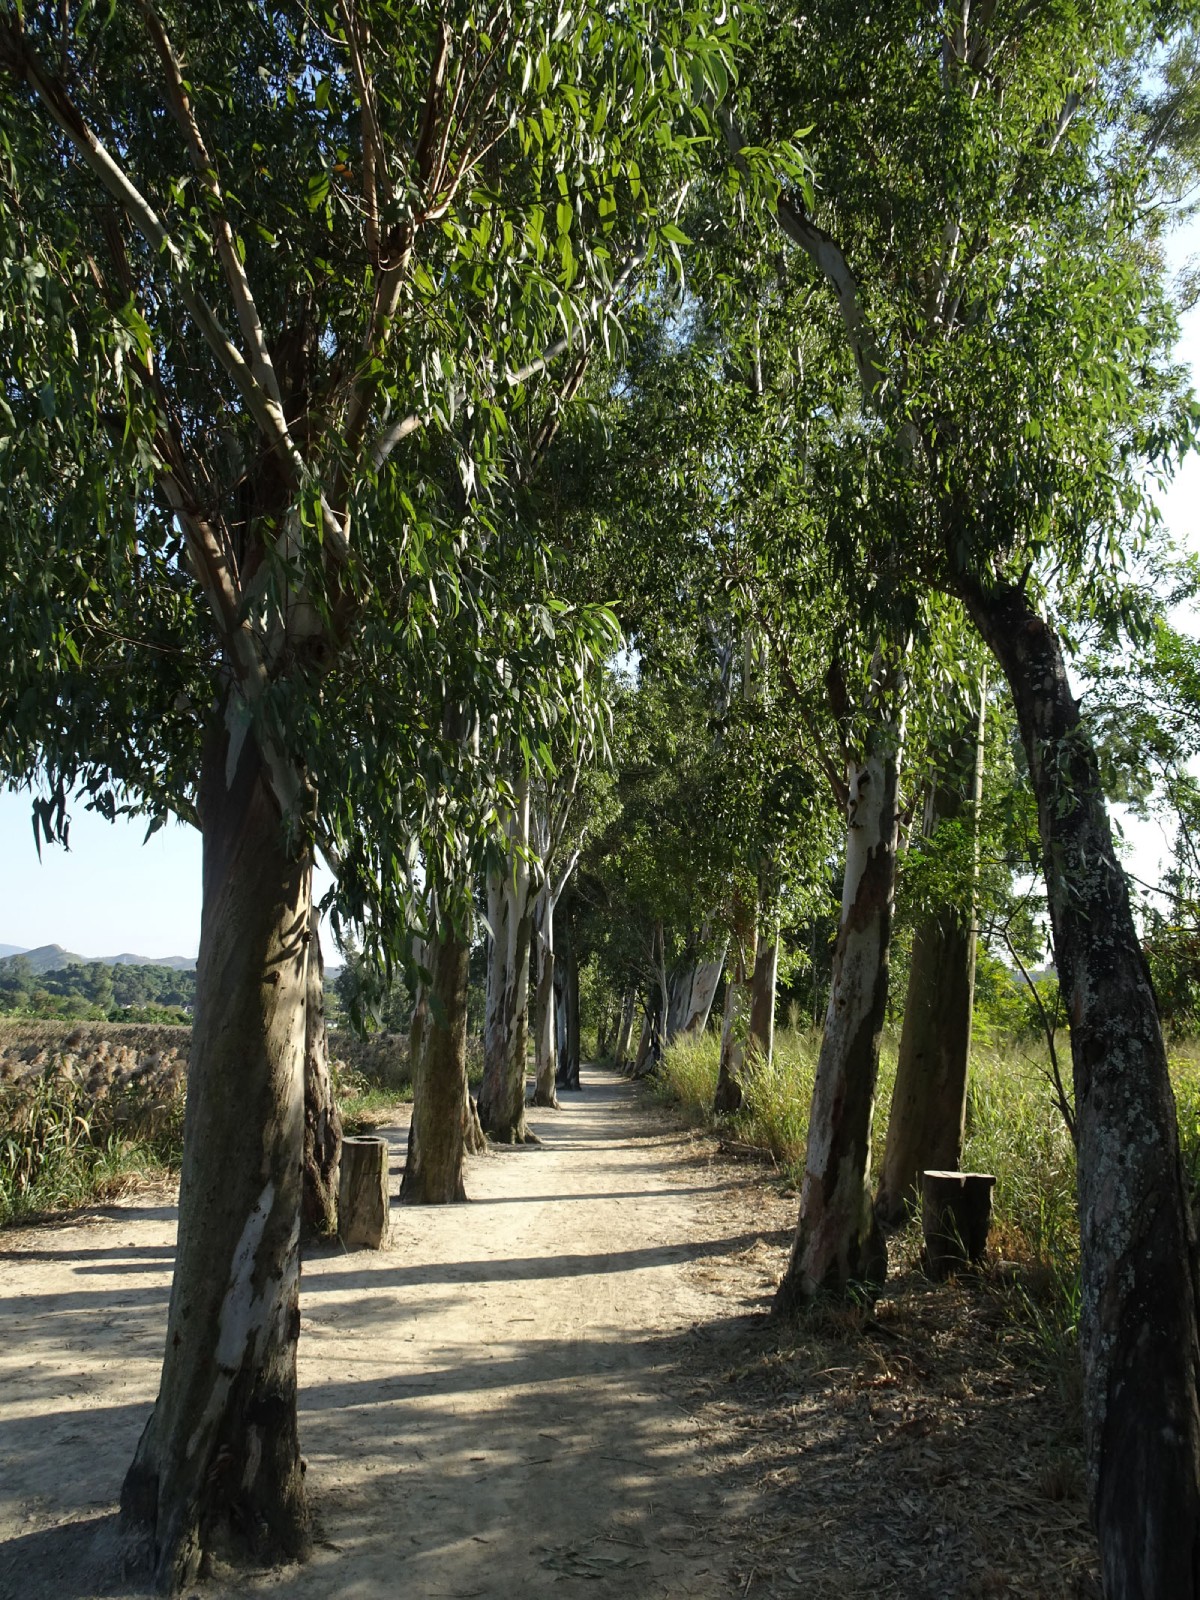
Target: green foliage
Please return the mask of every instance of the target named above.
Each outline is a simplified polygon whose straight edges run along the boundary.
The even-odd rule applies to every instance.
[[[10,379],[0,410],[4,671],[0,676],[0,772],[50,792],[46,836],[58,834],[64,796],[77,785],[99,809],[193,815],[199,752],[215,704],[236,748],[252,733],[294,840],[318,839],[337,866],[334,917],[363,924],[386,964],[406,949],[415,883],[456,880],[489,847],[515,759],[538,769],[553,761],[547,732],[587,722],[589,673],[616,642],[611,614],[594,601],[574,607],[526,580],[546,559],[544,534],[523,501],[587,343],[610,349],[635,275],[677,271],[682,234],[673,220],[710,132],[705,107],[729,87],[735,31],[729,15],[637,3],[617,13],[524,0],[496,9],[363,1],[314,14],[290,4],[224,0],[214,9],[5,7],[0,13],[0,353]],[[776,158],[797,169],[783,149],[764,152],[749,186],[769,192]]]
[[[25,958],[17,956],[0,961],[0,1012],[19,1016],[158,1023],[187,1023],[195,1001],[196,973],[155,965],[120,964],[112,967],[103,963],[71,964],[66,968],[33,974]]]
[[[1044,1031],[1041,1014],[1028,985],[1008,960],[994,954],[982,943],[977,951],[973,1035],[979,1046],[991,1046],[1006,1037],[1028,1044],[1043,1037]],[[1047,1015],[1063,1022],[1057,982],[1053,973],[1030,973]]]
[[[769,1067],[759,1061],[747,1067],[743,1076],[744,1103],[736,1114],[718,1120],[722,1134],[768,1155],[797,1185],[802,1175],[809,1116],[820,1038],[819,1032],[776,1029],[774,1057]],[[689,1118],[708,1126],[716,1126],[712,1109],[719,1068],[720,1035],[712,1028],[697,1041],[677,1041],[668,1047],[654,1083],[666,1100],[679,1104]],[[880,1099],[886,1104],[886,1086],[894,1069],[894,1048],[886,1054]]]

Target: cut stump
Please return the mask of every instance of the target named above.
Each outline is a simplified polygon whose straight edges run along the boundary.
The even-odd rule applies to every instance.
[[[981,1260],[985,1250],[992,1217],[992,1194],[996,1179],[994,1175],[930,1170],[922,1174],[923,1221],[925,1269],[931,1278],[942,1279],[954,1270]]]
[[[379,1249],[386,1241],[388,1230],[388,1145],[385,1137],[346,1137],[342,1140],[338,1207],[338,1232],[346,1249]]]

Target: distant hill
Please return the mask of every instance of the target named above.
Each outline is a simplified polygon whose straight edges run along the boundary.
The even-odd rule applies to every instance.
[[[0,946],[0,964],[16,955],[23,955],[33,973],[38,974],[59,970],[75,964],[83,965],[97,959],[106,965],[147,966],[164,967],[179,971],[190,971],[195,969],[195,959],[178,956],[151,958],[129,953],[97,958],[85,957],[72,952],[57,944],[52,944],[25,951],[19,947]]]
[[[38,974],[57,970],[72,964],[82,964],[86,958],[71,952],[56,943],[19,952],[28,964],[31,971]]]
[[[190,971],[196,968],[196,959],[179,956],[172,956],[160,958],[150,958],[130,953],[122,953],[117,955],[98,958],[106,964],[112,966],[124,965],[137,966],[160,966],[179,971]]]

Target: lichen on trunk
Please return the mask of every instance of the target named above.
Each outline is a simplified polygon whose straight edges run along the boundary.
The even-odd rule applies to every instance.
[[[1069,1016],[1074,1083],[1082,1277],[1080,1324],[1088,1475],[1106,1595],[1154,1600],[1195,1600],[1200,1591],[1200,1270],[1165,1048],[1146,962],[1136,936],[1126,882],[1115,855],[1094,748],[1069,684],[1060,641],[1019,587],[961,584],[969,613],[1000,663],[1011,688],[1036,799],[1058,978]]]
[[[196,1010],[189,1064],[177,1249],[159,1394],[122,1489],[123,1529],[148,1555],[158,1587],[173,1593],[200,1575],[213,1555],[267,1562],[306,1555],[310,1540],[296,1417],[306,998],[311,902],[311,855],[289,847],[252,732],[231,757],[223,728],[207,740],[199,797],[203,839],[203,907]]]
[[[310,923],[306,1001],[306,1032],[304,1078],[304,1129],[302,1215],[305,1229],[314,1236],[329,1237],[336,1235],[339,1162],[342,1134],[341,1120],[334,1093],[329,1057],[324,1002],[324,967],[319,938],[319,915],[314,906]]]
[[[881,1284],[886,1274],[886,1250],[874,1212],[870,1187],[871,1126],[882,1031],[886,1008],[898,827],[898,777],[904,723],[898,710],[889,715],[880,704],[869,729],[863,754],[848,761],[848,826],[842,908],[833,961],[830,993],[814,1085],[799,1219],[787,1269],[775,1296],[774,1310],[785,1315],[823,1291],[845,1292],[854,1286]],[[898,677],[889,694],[885,681],[880,694],[902,696]]]
[[[432,981],[418,1001],[419,1021],[412,1027],[414,1098],[406,1164],[400,1192],[403,1201],[414,1204],[447,1204],[466,1200],[462,1161],[471,1120],[466,1061],[469,937],[449,923],[436,931],[425,947]]]

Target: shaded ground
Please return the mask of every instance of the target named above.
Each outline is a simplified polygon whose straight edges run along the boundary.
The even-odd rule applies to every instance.
[[[1077,1595],[1087,1593],[1089,1562],[1069,1403],[1014,1357],[1012,1331],[988,1293],[904,1283],[873,1315],[821,1313],[785,1339],[763,1317],[796,1203],[714,1155],[712,1141],[676,1131],[616,1076],[592,1070],[561,1113],[532,1113],[543,1147],[487,1154],[470,1164],[468,1208],[394,1209],[390,1248],[378,1254],[318,1253],[306,1262],[302,1286],[301,1431],[321,1540],[309,1565],[255,1577],[219,1575],[205,1595],[481,1597],[518,1596],[661,1597]],[[157,1383],[174,1233],[171,1197],[147,1197],[61,1225],[0,1235],[0,1598],[42,1600],[129,1594],[114,1535],[116,1497]],[[393,1131],[393,1193],[404,1151],[400,1128]]]

